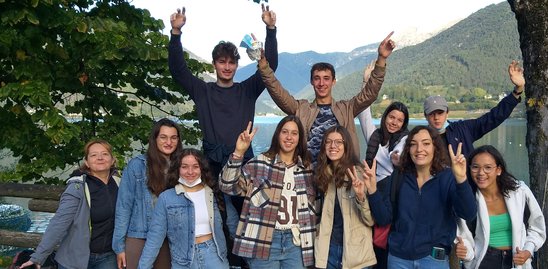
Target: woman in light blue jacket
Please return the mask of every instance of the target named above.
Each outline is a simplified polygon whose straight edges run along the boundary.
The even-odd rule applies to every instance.
[[[214,192],[216,184],[211,174],[208,162],[200,151],[188,148],[183,150],[172,163],[168,172],[169,184],[174,187],[165,191],[160,195],[156,206],[144,249],[139,262],[139,268],[151,268],[166,235],[168,240],[171,253],[171,268],[228,269],[227,251],[220,213]]]
[[[123,172],[116,207],[115,228],[112,243],[112,247],[117,256],[118,268],[136,269],[146,239],[154,206],[160,193],[168,188],[166,172],[174,155],[182,150],[179,126],[169,119],[162,119],[155,123],[149,137],[147,153],[131,159]],[[166,240],[155,264],[155,268],[170,268],[169,250]]]

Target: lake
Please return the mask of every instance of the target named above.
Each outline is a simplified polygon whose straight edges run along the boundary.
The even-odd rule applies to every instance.
[[[484,136],[484,137],[474,143],[475,147],[487,144],[495,146],[504,156],[509,172],[513,174],[518,180],[522,180],[529,184],[529,170],[527,149],[525,145],[526,127],[526,119],[507,119],[504,123]],[[255,124],[259,129],[252,143],[255,154],[263,152],[269,148],[272,136],[278,123],[283,117],[279,116],[257,116],[255,119]],[[358,119],[356,122],[360,144],[360,152],[362,157],[365,156],[366,144],[363,135],[360,130]],[[410,119],[409,126],[409,130],[415,126],[420,125],[426,125],[427,121],[423,119]],[[381,120],[377,119],[373,122],[377,127]]]

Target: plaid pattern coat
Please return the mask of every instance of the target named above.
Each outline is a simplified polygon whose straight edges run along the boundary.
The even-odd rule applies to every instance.
[[[284,175],[286,168],[285,164],[280,160],[278,154],[273,160],[262,154],[252,159],[242,166],[242,161],[231,157],[223,169],[219,186],[222,191],[230,195],[244,196],[245,198],[237,230],[233,249],[233,253],[242,257],[264,259],[268,259],[272,242],[272,238],[278,215],[283,185]],[[311,167],[304,167],[300,158],[294,171],[294,176],[297,194],[297,207],[303,263],[306,266],[314,266],[313,244],[316,230],[315,188],[313,186],[313,172]]]

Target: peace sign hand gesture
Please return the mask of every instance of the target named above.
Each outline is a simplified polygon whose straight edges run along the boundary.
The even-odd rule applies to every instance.
[[[466,159],[462,153],[462,143],[459,143],[457,148],[457,152],[455,155],[454,153],[451,145],[448,145],[449,154],[451,159],[451,166],[452,170],[458,184],[465,182],[467,178],[466,173]]]
[[[181,29],[186,23],[186,16],[185,14],[186,10],[184,6],[181,11],[181,9],[177,9],[177,12],[172,14],[170,17],[170,21],[172,28],[172,33],[175,34],[181,34]]]
[[[273,29],[275,28],[276,20],[276,15],[274,11],[270,11],[268,5],[265,7],[264,3],[261,4],[262,12],[262,16],[261,16],[263,21],[267,26],[269,29]]]
[[[376,160],[373,160],[373,164],[370,168],[365,160],[363,161],[364,167],[364,172],[361,179],[359,178],[355,168],[351,169],[353,170],[348,169],[347,172],[352,180],[353,185],[355,193],[359,196],[358,191],[362,191],[362,195],[366,190],[368,194],[372,194],[377,191],[376,170]],[[363,187],[363,190],[359,189]]]
[[[256,127],[251,130],[252,123],[250,120],[246,128],[238,137],[235,148],[235,154],[240,156],[244,156],[245,153],[250,146],[254,136],[259,128]]]

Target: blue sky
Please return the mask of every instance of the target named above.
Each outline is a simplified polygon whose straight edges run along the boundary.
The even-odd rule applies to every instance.
[[[347,52],[357,47],[380,41],[391,31],[396,31],[392,39],[398,42],[398,33],[402,33],[411,28],[426,32],[436,29],[453,21],[459,20],[488,5],[498,3],[502,0],[386,0],[382,1],[362,0],[293,0],[269,0],[268,5],[277,15],[277,19],[279,52],[289,52],[293,53],[311,50],[322,53],[329,52]],[[153,0],[133,0],[133,4],[138,7],[148,9],[155,18],[163,20],[166,27],[164,33],[169,34],[170,25],[169,16],[179,7],[186,6],[187,23],[183,28],[183,46],[207,61],[211,61],[211,50],[221,40],[230,41],[238,45],[246,33],[254,33],[258,39],[264,41],[265,27],[261,19],[261,6],[251,0],[187,0],[181,1]],[[251,62],[245,55],[240,62],[241,67]]]

